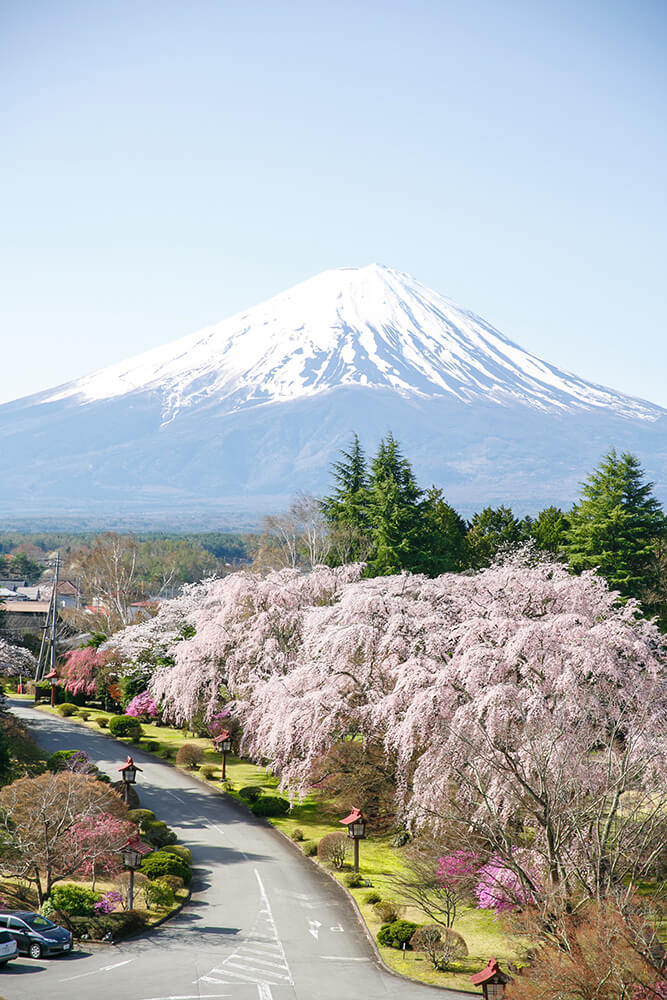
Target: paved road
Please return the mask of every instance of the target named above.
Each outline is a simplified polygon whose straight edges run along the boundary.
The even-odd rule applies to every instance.
[[[0,995],[8,1000],[201,1000],[208,998],[238,1000],[427,1000],[440,995],[451,1000],[470,1000],[470,994],[437,991],[391,976],[380,965],[357,920],[356,911],[344,893],[276,831],[256,821],[242,809],[181,772],[140,751],[132,752],[143,772],[137,777],[142,806],[153,809],[192,851],[195,870],[191,903],[177,916],[144,937],[111,947],[91,946],[65,956],[36,962],[22,957],[0,971]],[[12,711],[30,724],[39,743],[49,754],[57,749],[82,749],[114,778],[127,753],[126,747],[105,735],[13,702]]]

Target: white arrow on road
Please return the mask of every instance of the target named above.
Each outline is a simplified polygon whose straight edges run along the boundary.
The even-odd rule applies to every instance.
[[[318,921],[309,920],[309,933],[314,937],[317,942],[319,934],[319,928],[323,925]]]

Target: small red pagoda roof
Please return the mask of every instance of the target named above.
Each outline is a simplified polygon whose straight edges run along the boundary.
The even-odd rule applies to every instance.
[[[151,853],[154,849],[154,848],[142,841],[137,837],[128,840],[122,849],[132,849],[143,855]]]
[[[470,976],[470,981],[475,985],[481,985],[490,981],[496,978],[499,982],[506,983],[511,979],[500,970],[497,960],[491,955],[487,967],[474,975]]]
[[[363,818],[361,810],[357,808],[353,808],[350,814],[346,817],[339,822],[345,825],[350,825],[358,821]]]
[[[132,757],[128,755],[125,764],[118,768],[119,772],[123,772],[132,766],[134,768],[141,773],[142,769],[135,764]]]
[[[231,735],[230,731],[223,729],[217,736],[213,737],[213,742],[216,743],[221,742],[224,740],[230,739]]]

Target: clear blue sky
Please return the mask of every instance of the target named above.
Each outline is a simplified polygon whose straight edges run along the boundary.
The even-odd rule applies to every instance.
[[[667,287],[667,8],[663,2],[497,0],[117,0],[4,0],[0,7],[2,249],[0,402],[57,384],[196,330],[329,267],[378,261],[399,268],[481,315],[530,351],[589,378],[667,406],[665,295]]]

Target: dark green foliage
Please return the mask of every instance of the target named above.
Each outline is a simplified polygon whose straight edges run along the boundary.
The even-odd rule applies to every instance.
[[[141,744],[145,750],[152,753],[157,752],[160,748],[160,743],[155,740],[148,740]]]
[[[53,753],[47,760],[47,768],[54,773],[58,771],[63,771],[67,769],[72,759],[82,752],[78,750],[61,750]]]
[[[334,463],[332,468],[335,485],[331,494],[323,499],[321,508],[325,518],[331,527],[334,538],[335,561],[340,563],[356,561],[365,557],[368,548],[370,528],[367,509],[369,480],[365,456],[356,433],[349,451],[342,451],[340,460]]]
[[[256,786],[244,786],[238,791],[239,796],[245,800],[252,803],[256,802],[262,794],[262,789]]]
[[[381,902],[381,895],[376,891],[370,891],[364,895],[364,902],[369,905],[377,904],[377,903]]]
[[[519,522],[514,516],[510,507],[501,506],[497,508],[486,507],[479,513],[474,514],[466,538],[469,560],[473,568],[479,569],[490,565],[500,550],[513,548],[525,540]]]
[[[78,711],[78,707],[74,704],[65,702],[67,703],[60,704],[57,710],[60,715],[64,717],[69,717],[75,715]]]
[[[644,473],[637,458],[628,452],[619,456],[612,449],[582,487],[582,499],[570,511],[565,550],[575,571],[597,568],[613,589],[618,589],[623,596],[640,598],[651,584],[650,575],[658,542],[667,536],[667,527],[664,512],[653,495],[653,483],[644,482]]]
[[[421,559],[415,570],[433,577],[448,572],[458,572],[466,568],[468,557],[466,539],[466,523],[455,510],[445,500],[441,490],[432,487],[427,493],[422,506],[422,528]]]
[[[416,923],[404,920],[397,920],[392,923],[384,925],[377,934],[377,940],[382,945],[398,949],[402,949],[403,945],[410,948],[410,941],[418,926]]]
[[[161,850],[165,853],[170,853],[180,858],[191,866],[192,864],[192,854],[189,848],[183,845],[175,844],[164,846]]]
[[[290,804],[288,800],[278,796],[262,796],[254,802],[251,807],[252,812],[257,816],[268,817],[276,817],[286,815],[290,809]]]
[[[97,941],[105,939],[109,933],[114,940],[141,932],[146,926],[146,920],[135,910],[96,915],[92,917],[71,917],[62,923],[72,931],[75,938],[80,939],[86,934],[90,939]]]
[[[161,907],[171,907],[174,903],[174,890],[169,884],[160,879],[147,883],[144,887],[144,893],[146,901],[148,907],[152,906]]]
[[[191,867],[182,859],[171,853],[164,851],[157,851],[144,857],[141,863],[141,871],[151,880],[157,879],[165,875],[175,875],[183,878],[186,885],[191,881]]]
[[[99,727],[104,729],[109,726],[109,718],[106,716],[99,716],[96,720]]]
[[[12,763],[10,754],[9,743],[4,731],[0,728],[0,785],[4,785],[9,783],[14,779]]]
[[[295,828],[290,835],[291,839],[295,842],[304,842],[304,834],[302,828]]]
[[[308,857],[312,857],[317,856],[318,850],[318,842],[311,840],[303,842],[302,848],[304,855]]]
[[[525,523],[524,533],[533,540],[537,548],[553,555],[558,555],[565,543],[569,523],[567,515],[558,507],[550,506],[541,511],[535,519],[524,519],[522,527]]]
[[[156,815],[152,810],[141,808],[134,809],[130,809],[128,815],[129,820],[142,828],[144,823],[156,819]]]
[[[422,493],[417,484],[410,464],[404,457],[396,440],[391,433],[380,444],[378,452],[372,463],[368,493],[368,514],[373,544],[373,556],[368,565],[367,576],[389,575],[413,569],[421,563],[423,540],[421,499]]]
[[[138,720],[132,716],[122,715],[117,716],[112,716],[109,721],[109,729],[112,735],[119,737],[125,737],[135,740],[140,738],[143,732],[142,727]]]
[[[143,823],[141,828],[143,836],[153,846],[157,848],[161,848],[175,843],[177,838],[174,832],[163,821],[157,820],[148,820]]]
[[[68,884],[63,884],[52,889],[48,899],[57,910],[65,911],[72,916],[89,916],[95,913],[95,903],[101,899],[101,893],[95,892],[80,885]]]

